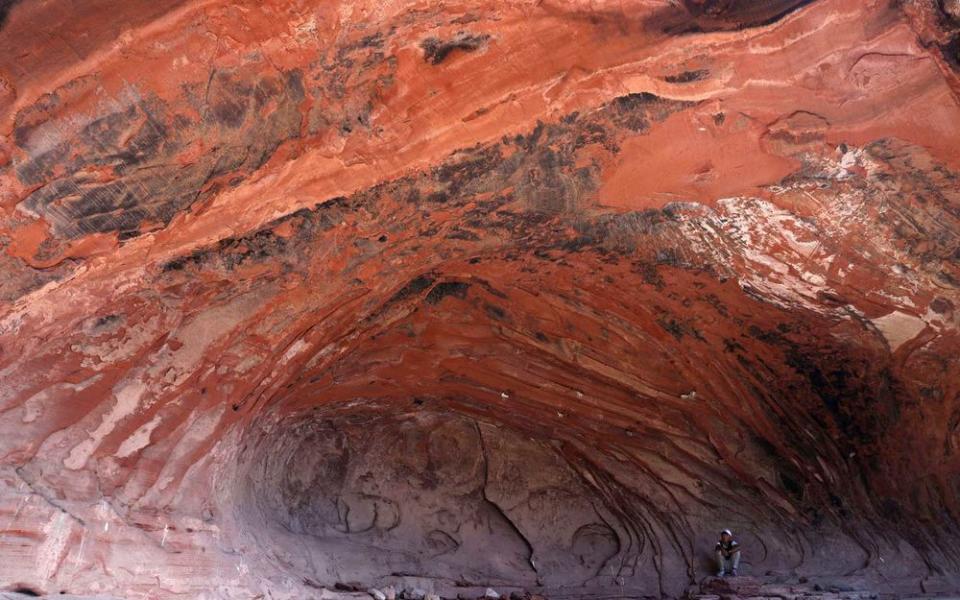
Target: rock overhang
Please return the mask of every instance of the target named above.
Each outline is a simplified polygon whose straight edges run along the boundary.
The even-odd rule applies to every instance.
[[[678,595],[708,570],[709,546],[719,525],[732,526],[749,544],[751,569],[807,575],[886,575],[908,590],[921,579],[950,583],[956,502],[957,302],[956,73],[948,59],[953,26],[932,2],[892,6],[838,2],[696,3],[662,12],[640,3],[623,12],[576,5],[510,3],[498,8],[339,5],[298,7],[286,3],[130,6],[116,18],[128,32],[112,47],[96,17],[109,3],[89,7],[90,36],[69,30],[49,47],[24,39],[23,26],[44,17],[45,6],[24,2],[13,11],[0,39],[33,50],[0,67],[9,102],[3,141],[5,312],[0,323],[6,509],[21,551],[3,576],[42,591],[106,592],[137,597],[305,593],[323,586],[433,581],[570,593],[571,589]]]

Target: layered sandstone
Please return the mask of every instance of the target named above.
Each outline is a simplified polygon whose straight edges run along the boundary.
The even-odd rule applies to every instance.
[[[960,9],[955,2],[866,0],[510,0],[501,2],[389,0],[90,0],[22,0],[0,7],[0,587],[23,592],[143,598],[305,598],[393,585],[455,597],[495,589],[557,598],[674,596],[700,590],[717,529],[733,527],[746,548],[744,571],[778,590],[807,581],[891,594],[960,592],[960,104]]]

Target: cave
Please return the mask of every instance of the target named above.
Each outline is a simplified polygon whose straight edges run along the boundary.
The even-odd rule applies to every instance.
[[[350,600],[797,599],[832,600],[957,597],[960,586],[960,4],[953,0],[512,0],[494,3],[417,0],[18,0],[0,3],[0,598]],[[718,576],[714,544],[727,528],[742,546],[739,571]]]

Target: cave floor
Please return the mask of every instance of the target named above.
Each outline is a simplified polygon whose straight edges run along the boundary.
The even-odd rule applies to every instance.
[[[834,577],[826,578],[788,577],[783,575],[759,577],[746,576],[721,578],[707,577],[699,585],[691,587],[683,597],[689,600],[881,600],[960,599],[956,594],[938,593],[929,580],[917,584],[919,588],[917,593],[906,592],[902,581],[880,584],[869,582],[857,577]],[[523,590],[495,590],[501,599],[520,600],[614,600],[649,599],[649,595],[635,594],[629,590],[599,589],[591,591],[569,590],[537,593]],[[355,584],[337,590],[319,589],[312,598],[319,600],[365,600],[376,597],[377,591],[372,588],[368,591]],[[435,587],[442,595],[427,592],[426,599],[435,598],[465,600],[487,600],[490,588],[461,588],[454,590]],[[80,596],[62,593],[54,595],[38,595],[34,593],[0,592],[0,600],[24,600],[28,598],[57,598],[61,600],[123,600],[114,596]],[[388,598],[423,598],[424,591],[412,585],[385,590]]]

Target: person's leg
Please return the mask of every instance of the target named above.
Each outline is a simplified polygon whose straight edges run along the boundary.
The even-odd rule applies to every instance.
[[[718,568],[717,576],[722,578],[725,574],[725,567],[726,567],[724,558],[722,553],[718,550],[716,553],[717,568]]]
[[[732,573],[734,576],[738,575],[739,564],[741,556],[741,552],[739,551],[734,552],[731,558],[732,564]]]

